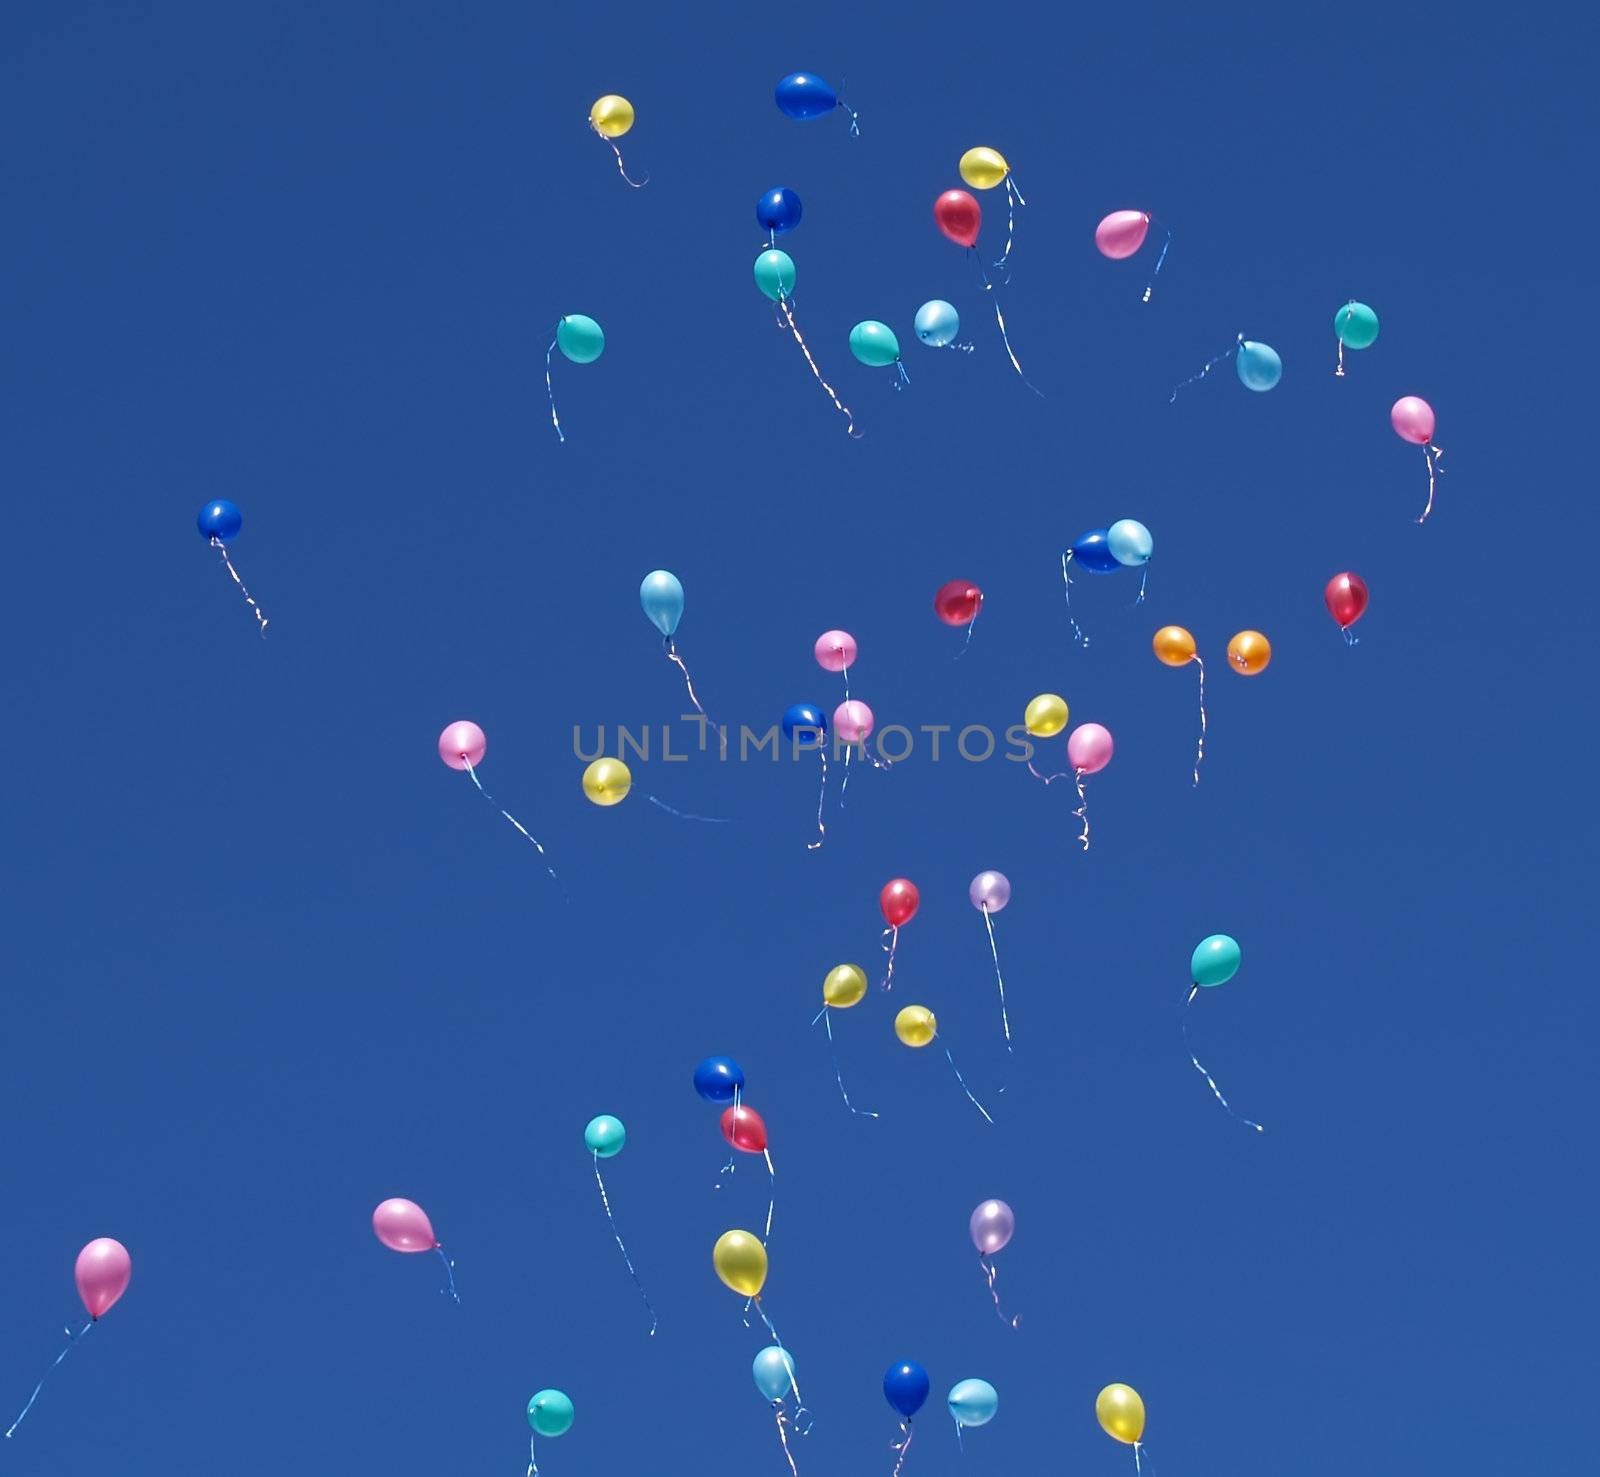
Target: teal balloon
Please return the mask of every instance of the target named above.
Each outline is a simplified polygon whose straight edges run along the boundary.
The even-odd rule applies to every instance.
[[[565,1393],[555,1389],[545,1389],[536,1393],[528,1403],[527,1414],[530,1425],[537,1435],[550,1438],[562,1436],[572,1427],[575,1413],[572,1401]]]
[[[1241,950],[1239,944],[1229,935],[1217,934],[1206,938],[1195,948],[1191,960],[1191,976],[1196,986],[1213,987],[1225,983],[1235,975],[1241,963]]]
[[[605,340],[603,331],[596,321],[586,315],[564,315],[559,321],[556,334],[557,344],[564,356],[572,362],[583,364],[591,363],[599,358],[604,348]]]
[[[647,575],[641,583],[640,592],[641,605],[646,615],[666,637],[670,638],[676,631],[684,610],[684,593],[682,585],[674,575],[664,570],[656,570]]]
[[[982,1379],[966,1379],[957,1383],[950,1391],[947,1404],[952,1416],[960,1426],[975,1427],[987,1424],[995,1416],[998,1406],[998,1394],[992,1385]]]
[[[1123,519],[1116,522],[1107,530],[1106,541],[1109,551],[1120,565],[1136,567],[1146,564],[1153,554],[1153,537],[1143,524],[1131,519]]]
[[[1236,356],[1236,366],[1239,380],[1252,391],[1263,392],[1273,389],[1281,379],[1283,367],[1280,356],[1267,344],[1241,339]]]
[[[956,339],[960,330],[959,314],[953,305],[945,300],[929,300],[919,308],[915,316],[914,329],[921,342],[932,347],[948,346]]]
[[[795,1367],[792,1356],[779,1345],[771,1345],[758,1352],[753,1362],[752,1373],[757,1388],[766,1399],[774,1402],[782,1400],[793,1386]]]
[[[1335,319],[1335,331],[1338,338],[1346,347],[1355,350],[1363,349],[1375,342],[1379,334],[1379,319],[1374,310],[1365,304],[1352,300],[1338,310]]]
[[[866,320],[857,324],[850,332],[849,345],[854,356],[862,363],[871,367],[885,367],[893,364],[900,359],[899,345],[895,335],[885,324],[874,320]]]
[[[595,1117],[587,1125],[584,1131],[584,1139],[587,1148],[600,1158],[610,1158],[620,1152],[625,1145],[626,1133],[623,1123],[612,1115],[603,1114]]]
[[[754,265],[754,277],[756,284],[763,294],[773,301],[780,301],[792,293],[796,279],[796,267],[791,257],[781,250],[769,249],[758,256]]]

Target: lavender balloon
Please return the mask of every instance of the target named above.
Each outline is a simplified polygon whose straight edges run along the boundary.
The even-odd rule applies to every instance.
[[[985,912],[994,913],[1003,910],[1008,904],[1011,894],[1011,885],[1003,873],[991,870],[982,872],[973,879],[969,887],[969,898],[973,906]]]
[[[972,1213],[968,1226],[971,1238],[980,1255],[988,1256],[1004,1248],[1013,1237],[1015,1229],[1015,1214],[1006,1202],[991,1198],[979,1205]]]

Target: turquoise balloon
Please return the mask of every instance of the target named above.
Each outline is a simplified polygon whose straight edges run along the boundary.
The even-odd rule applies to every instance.
[[[758,1352],[753,1362],[752,1372],[755,1383],[761,1394],[769,1401],[780,1401],[786,1396],[793,1384],[795,1368],[792,1356],[778,1345],[771,1345]]]
[[[610,1158],[620,1152],[625,1145],[626,1133],[623,1123],[612,1115],[603,1114],[595,1117],[587,1125],[584,1131],[584,1138],[587,1148],[600,1158]]]
[[[604,348],[604,334],[599,324],[587,315],[564,315],[559,321],[556,334],[557,344],[564,356],[573,362],[581,364],[591,363],[599,358]]]
[[[968,1379],[958,1382],[951,1390],[948,1397],[948,1409],[958,1425],[968,1427],[982,1426],[992,1420],[998,1409],[998,1394],[992,1385],[982,1379]]]
[[[1229,935],[1217,934],[1206,938],[1195,948],[1191,960],[1191,976],[1196,986],[1213,987],[1225,983],[1235,975],[1241,963],[1241,950],[1239,944]]]
[[[754,265],[754,277],[757,287],[772,301],[782,300],[791,294],[796,280],[796,267],[791,257],[781,250],[769,249],[758,256]]]
[[[1239,380],[1252,391],[1263,392],[1273,389],[1281,379],[1283,366],[1280,356],[1267,344],[1241,339],[1236,356],[1236,366]]]
[[[914,329],[921,342],[932,347],[941,347],[950,345],[959,334],[960,326],[959,314],[953,305],[943,300],[929,300],[919,308],[915,316]]]
[[[1131,519],[1123,519],[1116,522],[1107,530],[1106,541],[1109,551],[1120,565],[1134,567],[1141,566],[1148,562],[1153,553],[1153,537],[1143,524]]]
[[[857,324],[850,332],[849,345],[854,356],[862,363],[871,367],[886,367],[898,361],[900,357],[899,345],[895,335],[885,324],[874,320],[866,320]]]
[[[1375,311],[1366,304],[1352,300],[1337,311],[1335,319],[1335,334],[1345,346],[1353,350],[1365,349],[1375,342],[1379,334],[1379,320]]]
[[[641,583],[640,592],[641,605],[646,615],[666,637],[670,638],[675,632],[682,617],[685,597],[682,585],[674,575],[664,570],[656,570],[647,575]]]
[[[565,1434],[572,1426],[575,1413],[572,1401],[565,1393],[555,1389],[545,1389],[536,1393],[529,1402],[527,1412],[530,1425],[537,1435],[552,1438]]]

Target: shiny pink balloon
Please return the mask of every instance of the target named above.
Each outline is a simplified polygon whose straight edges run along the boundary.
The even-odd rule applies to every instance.
[[[1067,749],[1068,760],[1074,769],[1086,774],[1096,773],[1106,767],[1112,758],[1114,747],[1112,736],[1106,728],[1096,723],[1086,723],[1076,728],[1068,738]]]
[[[831,672],[841,672],[856,662],[858,649],[856,640],[847,632],[835,629],[827,631],[817,638],[814,647],[815,659],[823,670]]]
[[[439,1244],[427,1215],[416,1203],[403,1198],[391,1198],[378,1205],[372,1216],[373,1229],[379,1240],[388,1248],[403,1253],[427,1252],[437,1249]]]
[[[969,898],[973,906],[988,913],[997,913],[1005,908],[1011,897],[1011,885],[1003,873],[991,870],[978,874],[969,885]]]
[[[480,765],[486,751],[486,737],[479,725],[462,719],[449,725],[441,733],[438,743],[440,757],[449,767],[461,771]]]
[[[1124,259],[1136,254],[1145,242],[1150,222],[1149,214],[1136,210],[1122,210],[1113,212],[1104,218],[1096,228],[1095,239],[1097,247],[1104,256],[1114,260]]]
[[[851,699],[841,703],[835,710],[833,717],[834,731],[847,743],[859,743],[869,737],[875,726],[874,716],[869,706],[858,700]]]
[[[972,1213],[969,1223],[969,1232],[972,1240],[981,1255],[988,1256],[1004,1248],[1014,1236],[1015,1220],[1013,1211],[1003,1200],[991,1199],[980,1204]]]
[[[1391,423],[1396,433],[1405,440],[1416,444],[1425,445],[1432,441],[1435,429],[1435,414],[1429,403],[1417,396],[1406,396],[1396,401],[1391,410]]]
[[[131,1258],[125,1247],[114,1238],[98,1238],[88,1243],[80,1252],[75,1263],[75,1281],[81,1299],[92,1320],[97,1319],[118,1302],[125,1292],[131,1279]]]

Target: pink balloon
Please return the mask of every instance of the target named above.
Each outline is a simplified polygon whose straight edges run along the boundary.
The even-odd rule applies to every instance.
[[[460,771],[480,766],[486,750],[486,736],[479,726],[469,721],[461,720],[448,725],[441,734],[438,743],[440,758],[451,768]]]
[[[1010,900],[1011,892],[1010,883],[1003,873],[991,870],[980,873],[972,881],[969,887],[969,899],[974,907],[989,913],[996,913],[1004,909]]]
[[[855,663],[858,651],[856,639],[847,632],[835,629],[827,631],[817,638],[814,647],[815,659],[823,670],[831,672],[840,672]]]
[[[993,1199],[982,1203],[973,1212],[969,1221],[969,1234],[981,1255],[988,1256],[1005,1247],[1013,1237],[1015,1229],[1014,1211],[1004,1201]]]
[[[1122,210],[1113,212],[1104,218],[1096,228],[1095,239],[1097,247],[1104,256],[1114,260],[1126,259],[1137,253],[1145,241],[1150,223],[1149,215],[1139,210]]]
[[[1068,738],[1067,753],[1069,763],[1082,774],[1093,774],[1105,768],[1112,758],[1114,747],[1112,736],[1106,728],[1096,723],[1085,723],[1076,728]]]
[[[131,1279],[131,1258],[125,1247],[114,1238],[98,1238],[88,1243],[79,1253],[75,1266],[75,1280],[80,1297],[91,1318],[96,1320],[118,1302],[125,1292]]]
[[[1396,433],[1405,440],[1417,444],[1425,445],[1432,441],[1435,429],[1435,414],[1429,403],[1417,396],[1405,396],[1395,402],[1391,410],[1391,423]]]
[[[841,703],[834,712],[833,723],[835,732],[847,743],[857,743],[865,740],[872,733],[875,723],[871,708],[863,702],[851,699]]]
[[[403,1253],[427,1252],[438,1248],[439,1244],[427,1215],[416,1203],[403,1198],[391,1198],[378,1205],[372,1216],[373,1229],[379,1240],[388,1248]]]

